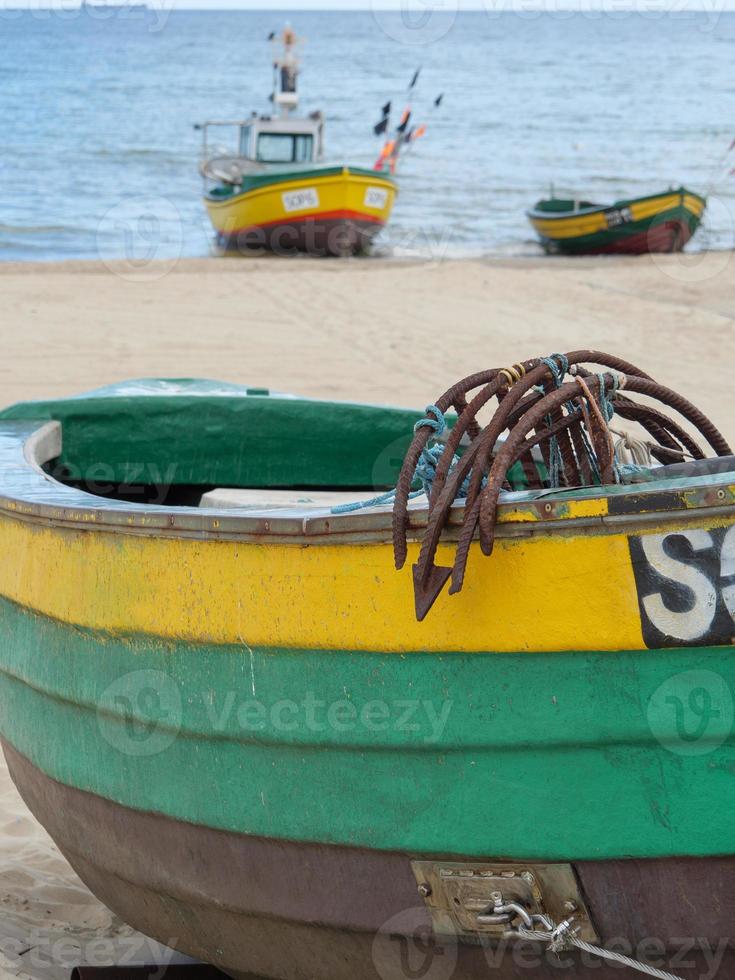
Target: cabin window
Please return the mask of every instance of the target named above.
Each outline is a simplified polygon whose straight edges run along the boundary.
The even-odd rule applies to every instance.
[[[258,138],[257,149],[257,160],[266,163],[299,163],[311,161],[313,157],[313,147],[314,137],[310,134],[299,135],[295,134],[269,133],[261,133]]]
[[[312,135],[296,135],[294,141],[294,158],[295,162],[308,162],[312,160],[313,152],[313,144],[314,140]]]
[[[240,155],[244,157],[250,157],[251,137],[251,128],[249,127],[241,127],[240,140]]]

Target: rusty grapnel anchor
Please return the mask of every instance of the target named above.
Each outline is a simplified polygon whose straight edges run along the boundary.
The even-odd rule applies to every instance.
[[[407,557],[408,501],[420,461],[436,430],[430,419],[454,410],[458,416],[436,461],[428,499],[428,519],[417,563],[413,567],[416,618],[422,621],[451,577],[450,594],[461,591],[471,543],[479,529],[480,548],[486,556],[492,554],[498,502],[502,490],[509,489],[508,470],[518,462],[522,467],[529,489],[603,486],[620,482],[621,474],[609,425],[613,416],[639,425],[646,434],[646,445],[652,459],[667,464],[706,458],[698,441],[700,437],[709,448],[707,455],[728,456],[733,451],[712,422],[682,395],[662,385],[630,362],[604,352],[583,350],[526,360],[505,368],[495,368],[473,374],[452,386],[426,412],[432,416],[419,423],[405,458],[395,492],[393,512],[393,544],[396,569],[402,569]],[[464,497],[464,514],[452,568],[435,565],[437,547],[455,501]],[[478,421],[478,413],[495,399],[495,412],[485,426]],[[539,452],[547,473],[545,480],[537,465]],[[672,410],[683,422],[663,410]]]

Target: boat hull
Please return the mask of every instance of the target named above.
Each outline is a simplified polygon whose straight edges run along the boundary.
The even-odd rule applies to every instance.
[[[0,611],[0,728],[11,773],[25,800],[92,892],[139,931],[238,977],[259,976],[287,980],[323,974],[339,980],[401,976],[401,963],[454,962],[459,977],[481,977],[490,959],[497,977],[556,978],[559,966],[531,945],[476,945],[435,938],[411,872],[411,859],[565,861],[572,864],[601,941],[697,980],[713,962],[735,965],[724,945],[735,910],[731,882],[735,864],[732,854],[732,734],[719,723],[694,748],[674,729],[670,715],[651,714],[651,703],[674,695],[684,703],[692,684],[711,691],[711,712],[728,720],[727,694],[735,685],[735,653],[718,648],[504,654],[276,649],[145,635],[119,634],[119,629],[74,625],[4,602]],[[87,578],[114,584],[98,565]],[[613,980],[618,968],[595,969],[595,975]],[[243,643],[259,625],[243,620]],[[243,567],[243,594],[251,593],[253,581]],[[584,959],[566,956],[586,976]],[[195,587],[190,608],[200,605]]]
[[[265,250],[284,255],[301,252],[321,256],[345,256],[365,250],[389,220],[397,191],[395,182],[386,176],[358,168],[341,167],[314,169],[296,173],[248,178],[243,191],[224,197],[211,192],[204,200],[220,246],[226,249],[248,253]]]
[[[412,574],[426,509],[412,508],[408,568],[395,572],[386,510],[250,512],[128,503],[56,483],[47,470],[56,460],[82,480],[99,479],[100,452],[109,452],[115,480],[166,462],[173,430],[186,430],[187,412],[197,413],[209,437],[183,459],[178,477],[187,485],[211,486],[226,434],[230,483],[248,483],[247,447],[259,415],[258,438],[270,447],[268,421],[293,415],[292,454],[280,452],[303,487],[329,465],[329,455],[310,454],[302,435],[304,414],[327,445],[335,408],[227,391],[180,381],[142,392],[140,384],[52,406],[22,406],[0,419],[0,712],[0,732],[13,777],[25,799],[85,881],[107,904],[140,930],[237,976],[358,978],[399,976],[405,942],[427,925],[428,907],[417,891],[416,861],[557,863],[572,866],[600,939],[624,938],[639,953],[645,940],[657,942],[670,970],[692,978],[732,922],[734,650],[735,479],[728,471],[648,485],[509,496],[501,502],[492,559],[472,543],[464,591],[439,596],[430,624],[414,619]],[[371,411],[346,405],[339,416],[371,442],[356,440],[349,486],[361,486],[404,450],[402,414],[387,412],[382,427]],[[497,949],[463,941],[445,948],[436,936],[437,963],[459,963],[463,976],[479,975]],[[519,963],[517,947],[501,947],[496,976],[558,976],[554,962]],[[439,565],[449,564],[462,516],[458,506],[436,555]],[[123,417],[137,439],[106,450]],[[688,936],[693,968],[678,966],[676,942]]]
[[[528,216],[544,248],[551,253],[572,255],[669,253],[681,251],[699,228],[706,205],[705,199],[686,190],[620,203],[608,208],[587,208],[577,212],[547,212],[537,206]]]
[[[132,809],[50,779],[8,745],[4,745],[10,771],[27,804],[92,891],[124,920],[144,933],[245,980],[255,976],[288,980],[325,975],[336,980],[372,980],[420,975],[485,979],[490,966],[500,980],[527,976],[537,980],[593,974],[601,980],[618,980],[620,967],[589,956],[565,953],[563,975],[559,958],[534,943],[467,943],[433,935],[430,914],[417,892],[411,854],[275,840],[215,830]],[[727,975],[735,965],[735,954],[727,944],[735,907],[732,886],[735,857],[577,862],[573,867],[603,944],[689,979]]]
[[[52,779],[141,810],[234,833],[388,850],[556,861],[722,854],[732,849],[730,761],[733,735],[720,727],[728,718],[727,690],[735,687],[735,652],[696,648],[669,651],[530,654],[381,652],[262,647],[254,636],[243,645],[130,634],[116,639],[117,627],[67,625],[4,602],[0,638],[3,647],[1,729],[6,740]],[[691,678],[700,680],[723,715],[692,756],[675,730],[659,729],[648,703],[669,687],[676,697]],[[489,795],[503,794],[504,823],[488,831]],[[553,817],[529,827],[529,813],[553,812]],[[333,797],[336,786],[350,806],[335,807]],[[222,772],[239,774],[223,792]],[[708,657],[718,662],[711,674],[701,667]],[[244,573],[243,588],[249,591],[253,581]],[[90,581],[91,569],[75,581]],[[258,624],[246,621],[252,636]]]

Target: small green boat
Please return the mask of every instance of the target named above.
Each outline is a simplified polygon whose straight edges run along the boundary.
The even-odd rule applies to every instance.
[[[622,200],[610,205],[602,205],[580,200],[552,198],[539,201],[527,215],[547,252],[566,254],[629,254],[664,253],[681,251],[699,227],[706,205],[706,199],[682,187],[677,190],[635,199]]]

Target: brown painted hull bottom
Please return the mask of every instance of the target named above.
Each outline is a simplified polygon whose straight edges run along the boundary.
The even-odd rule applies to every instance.
[[[604,244],[592,247],[586,246],[582,243],[577,244],[575,240],[552,242],[552,250],[574,254],[583,254],[594,255],[611,254],[620,255],[624,254],[635,255],[658,253],[673,253],[682,251],[691,238],[694,231],[687,222],[675,220],[651,225],[648,229],[627,236],[619,231],[610,233],[609,240]]]
[[[291,256],[304,253],[317,257],[348,257],[368,250],[374,238],[383,227],[382,223],[351,218],[332,219],[309,219],[281,224],[244,229],[228,234],[217,232],[217,245],[227,253],[238,253],[250,256],[259,253],[267,252],[283,256]]]
[[[4,743],[10,771],[27,804],[92,891],[115,912],[140,931],[239,978],[258,976],[286,980],[441,980],[478,978],[556,980],[568,977],[619,980],[640,975],[581,955],[563,954],[563,963],[535,943],[489,947],[434,942],[407,855],[255,838],[182,823],[153,814],[138,812],[55,782]],[[581,862],[575,866],[592,918],[603,941],[688,979],[706,980],[735,976],[735,954],[729,941],[735,920],[735,857],[724,858]]]

